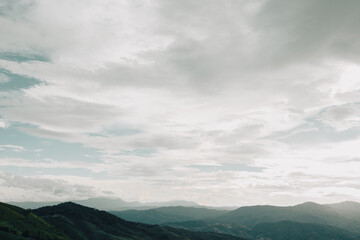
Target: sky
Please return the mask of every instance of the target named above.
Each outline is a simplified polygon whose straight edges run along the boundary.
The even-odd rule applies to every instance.
[[[126,201],[152,202],[156,201],[185,200],[213,206],[237,206],[261,204],[292,205],[307,201],[330,203],[348,200],[360,202],[360,34],[360,0],[181,0],[61,0],[0,0],[0,201],[60,201],[102,197],[120,198]]]

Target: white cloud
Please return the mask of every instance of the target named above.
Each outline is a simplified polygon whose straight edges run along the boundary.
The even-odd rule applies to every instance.
[[[10,125],[8,123],[1,119],[0,120],[0,128],[6,128]]]
[[[82,198],[96,194],[96,189],[92,188],[94,187],[78,184],[72,184],[64,180],[55,180],[43,178],[35,177],[26,177],[13,175],[5,173],[0,171],[0,189],[4,194],[2,197],[2,201],[22,201],[25,199],[32,201],[44,201],[45,198],[50,201],[65,200],[69,200],[69,196],[73,197],[70,199],[77,199]]]
[[[360,107],[356,102],[355,104],[351,104],[341,105],[331,107],[328,109],[326,111],[323,115],[323,121],[337,129],[338,131],[342,131],[347,130],[351,128],[355,128],[360,126]]]
[[[350,64],[352,65],[347,64],[343,68],[339,81],[333,86],[333,90],[335,94],[338,93],[350,92],[355,91],[360,89],[360,85],[359,81],[360,79],[360,68],[359,66],[355,64]]]
[[[25,150],[24,147],[20,146],[12,145],[0,145],[0,149],[10,149],[14,151],[23,151]]]
[[[143,1],[65,1],[31,0],[5,3],[13,5],[0,15],[0,26],[6,34],[0,40],[1,52],[38,54],[47,56],[51,61],[31,61],[17,62],[4,59],[0,60],[0,67],[14,73],[38,79],[43,83],[20,91],[1,92],[0,127],[5,128],[8,122],[30,124],[35,127],[17,127],[18,131],[34,136],[76,143],[99,149],[103,163],[89,163],[85,167],[81,163],[39,162],[34,165],[39,168],[61,167],[70,169],[72,165],[94,171],[105,171],[113,178],[109,181],[88,179],[92,186],[117,186],[117,193],[135,200],[156,201],[180,192],[189,199],[208,204],[265,203],[266,200],[288,204],[307,199],[313,189],[317,194],[334,176],[345,179],[355,165],[343,163],[326,167],[332,156],[340,161],[357,157],[358,134],[353,130],[351,134],[342,132],[359,127],[357,102],[360,98],[358,82],[359,51],[358,44],[360,33],[357,25],[359,4],[356,0],[340,4],[323,0],[286,2],[270,1]],[[185,167],[192,164],[219,165],[223,163],[238,163],[267,168],[261,173],[202,172]],[[330,201],[326,194],[339,194],[338,199],[345,198],[343,192],[355,187],[340,186],[315,195],[322,201]],[[12,166],[29,166],[31,162],[24,162],[17,159]],[[349,186],[357,179],[351,175]],[[325,180],[318,178],[322,173]],[[310,179],[320,180],[318,184]],[[65,173],[63,178],[70,179]]]

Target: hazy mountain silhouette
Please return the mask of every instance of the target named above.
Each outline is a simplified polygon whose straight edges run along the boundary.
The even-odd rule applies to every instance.
[[[339,214],[350,219],[360,222],[360,203],[350,201],[346,201],[346,202],[337,203],[333,204],[329,204],[325,205],[328,206],[338,213]]]
[[[225,210],[221,210],[202,208],[188,207],[178,206],[176,207],[165,207],[157,208],[146,210],[137,210],[115,211],[109,211],[113,214],[126,220],[131,221],[152,224],[160,224],[168,222],[175,222],[195,220],[212,218],[217,217],[224,214],[229,212]]]
[[[117,213],[127,214],[137,221],[162,222],[169,220],[176,220],[171,223],[165,223],[160,226],[126,221],[107,212],[79,205],[71,202],[45,207],[33,210],[25,210],[19,207],[0,203],[0,240],[32,240],[36,239],[43,240],[118,240],[122,239],[135,240],[214,240],[239,240],[243,239],[262,240],[360,240],[360,222],[355,219],[359,218],[359,203],[350,202],[322,205],[310,202],[290,207],[261,206],[241,207],[232,211],[221,211],[212,209],[188,207],[164,207],[140,211],[125,211]],[[188,221],[182,221],[182,219],[199,219]]]
[[[244,240],[235,236],[225,235],[217,233],[195,232],[169,227],[163,227],[156,225],[150,225],[125,221],[109,213],[69,202],[53,206],[40,208],[32,211],[23,209],[12,205],[0,203],[0,239],[3,240],[96,240],[118,240],[122,239],[133,240],[209,240],[215,239],[224,240]]]
[[[286,228],[293,229],[295,235],[300,237],[295,239],[354,239],[352,238],[360,239],[360,223],[354,220],[358,216],[358,210],[352,212],[351,218],[346,217],[357,204],[342,203],[334,206],[315,204],[317,203],[308,202],[299,205],[288,207],[281,207],[262,205],[258,206],[242,207],[211,219],[206,219],[194,221],[174,222],[165,224],[171,226],[196,231],[210,231],[257,239],[257,234],[268,234],[268,237],[273,236],[278,236],[280,240],[282,236],[286,235]],[[333,238],[321,238],[313,236],[323,236],[324,231],[327,231],[334,235]],[[313,234],[306,235],[310,228]],[[347,209],[346,213],[341,213],[341,209]]]
[[[119,218],[109,213],[86,207],[73,203],[69,202],[54,206],[41,208],[34,210],[34,213],[41,217],[49,223],[62,231],[73,240],[93,240],[138,239],[150,240],[155,239],[164,240],[168,239],[175,240],[204,240],[208,239],[231,240],[240,240],[243,238],[215,233],[193,232],[181,229],[175,229],[171,227],[163,227],[156,225],[151,225],[129,222]]]
[[[225,223],[235,223],[247,226],[254,226],[259,223],[269,222],[290,221],[305,223],[324,224],[344,229],[350,231],[360,233],[360,225],[356,222],[341,215],[328,206],[310,202],[290,207],[260,206],[242,207],[218,217],[215,221]]]
[[[121,199],[117,198],[116,199],[110,198],[101,197],[97,198],[91,198],[84,200],[77,200],[71,201],[83,206],[91,207],[93,208],[110,211],[118,211],[132,209],[149,209],[158,207],[169,206],[189,206],[194,207],[201,206],[196,203],[188,201],[178,200],[180,201],[156,202],[142,203],[134,201],[132,202],[126,202]],[[42,207],[49,206],[57,205],[64,202],[58,201],[54,202],[8,202],[8,204],[14,205],[22,208],[29,209],[34,209]]]

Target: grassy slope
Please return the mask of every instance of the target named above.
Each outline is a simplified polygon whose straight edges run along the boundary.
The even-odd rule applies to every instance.
[[[241,240],[241,238],[213,233],[192,232],[181,229],[176,229],[169,227],[163,227],[156,225],[150,225],[125,221],[109,213],[71,203],[65,203],[50,207],[45,207],[35,210],[34,212],[59,229],[61,229],[73,240],[81,240],[85,239],[90,240],[95,240],[99,239],[104,240],[132,239],[136,240],[140,239],[147,240],[159,239],[164,240],[168,239],[175,240],[210,240],[214,239],[223,240]]]
[[[150,224],[160,224],[168,222],[180,222],[185,221],[205,219],[217,217],[224,214],[229,211],[223,210],[219,210],[203,208],[176,206],[178,207],[163,207],[146,210],[137,210],[115,211],[109,212],[115,215],[128,221],[138,222]]]
[[[45,221],[32,213],[31,211],[10,205],[2,203],[0,203],[0,239],[4,240],[11,239],[30,239],[49,240],[47,239],[56,240],[68,240],[69,238],[59,232],[53,227]]]
[[[281,221],[283,222],[271,223],[263,223],[256,225],[253,229],[253,236],[257,239],[262,237],[266,237],[271,239],[282,240],[304,240],[308,239],[315,240],[358,240],[360,237],[341,229],[325,225],[312,224],[306,223],[299,223],[288,221]]]
[[[348,236],[360,236],[360,224],[352,219],[346,218],[340,211],[335,211],[328,206],[321,205],[314,203],[305,203],[292,207],[258,206],[242,207],[216,218],[204,220],[169,223],[165,223],[166,225],[196,231],[211,231],[245,237],[245,238],[256,237],[256,231],[262,228],[258,227],[265,223],[274,225],[266,225],[271,227],[261,229],[268,231],[269,236],[284,233],[285,228],[281,228],[286,224],[278,222],[284,221],[295,230],[304,234],[311,228],[312,234],[302,239],[322,239],[320,238],[311,238],[311,236],[316,236],[317,232],[322,236],[326,227],[334,236],[334,239],[342,239],[336,236],[343,236],[344,240]],[[277,231],[272,231],[272,229],[277,229]]]
[[[260,206],[242,207],[237,209],[217,218],[216,221],[223,223],[236,223],[247,226],[254,226],[259,223],[270,222],[289,221],[305,223],[323,224],[347,230],[353,232],[360,233],[360,224],[343,216],[336,212],[331,207],[309,202],[291,207]]]

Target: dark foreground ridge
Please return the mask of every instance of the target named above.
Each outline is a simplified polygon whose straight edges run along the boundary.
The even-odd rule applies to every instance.
[[[179,229],[175,229],[171,227],[163,227],[156,225],[150,225],[126,221],[104,211],[100,211],[92,208],[82,206],[71,202],[65,203],[50,207],[44,207],[36,210],[33,212],[57,228],[62,230],[68,236],[72,239],[86,239],[90,240],[105,239],[113,240],[114,239],[159,239],[164,240],[169,239],[180,240],[184,239],[203,240],[208,239],[231,240],[239,240],[242,238],[215,233],[192,232],[187,230]]]
[[[125,221],[109,213],[86,207],[74,203],[68,202],[53,206],[40,208],[33,211],[23,209],[7,204],[1,204],[0,213],[0,240],[28,240],[32,239],[49,240],[117,240],[123,239],[134,240],[210,240],[214,239],[225,240],[242,240],[242,238],[218,233],[194,232],[182,229],[177,229],[170,227],[163,227],[156,225],[150,225]]]
[[[130,222],[107,212],[70,202],[44,207],[34,210],[27,210],[8,204],[0,204],[0,240],[126,240],[241,240],[245,239],[252,240],[360,240],[360,218],[359,203],[350,202],[322,205],[310,202],[290,207],[258,206],[242,207],[232,211],[219,211],[211,209],[187,207],[176,207],[156,208],[152,210],[136,211],[125,211],[127,217],[137,216],[139,222]],[[141,223],[139,221],[162,222],[169,219],[178,221],[156,225]],[[181,221],[185,218],[196,220]],[[122,212],[117,212],[120,216]]]
[[[0,240],[26,240],[30,239],[47,240],[71,240],[66,235],[52,226],[41,218],[36,215],[29,210],[27,210],[17,207],[8,204],[0,203]]]

